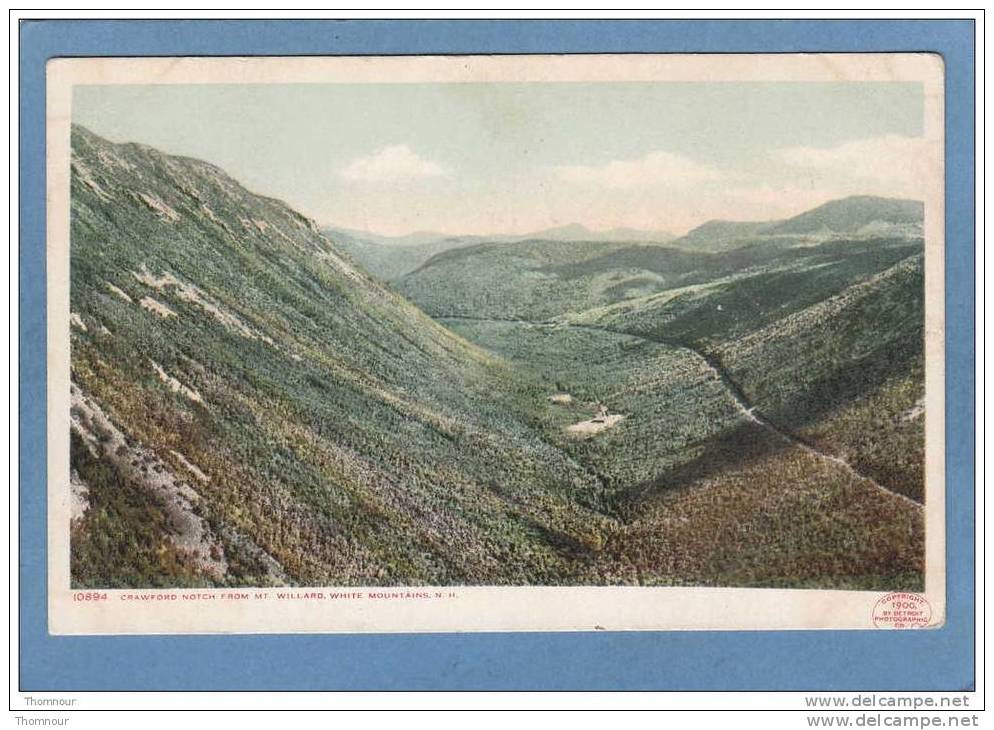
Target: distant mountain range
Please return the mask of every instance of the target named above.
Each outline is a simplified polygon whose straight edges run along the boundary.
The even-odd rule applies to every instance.
[[[603,231],[594,231],[581,224],[575,223],[523,234],[455,235],[421,231],[399,236],[389,236],[347,228],[325,227],[323,233],[345,250],[368,271],[382,280],[394,280],[416,269],[434,256],[445,251],[485,243],[513,243],[532,240],[536,241],[636,243],[665,243],[674,239],[673,234],[663,231],[642,230],[631,228],[615,228]]]
[[[398,236],[387,236],[371,232],[330,226],[322,229],[325,234],[348,253],[369,272],[381,280],[392,281],[416,270],[435,256],[449,250],[484,244],[536,241],[630,244],[665,244],[672,247],[707,252],[725,251],[754,245],[800,246],[816,244],[842,236],[849,238],[892,236],[900,238],[912,238],[922,235],[923,205],[920,201],[869,196],[852,196],[827,203],[788,219],[761,221],[710,220],[679,237],[664,231],[620,227],[596,232],[581,224],[574,223],[523,234],[453,235],[424,231]]]
[[[419,231],[403,235],[391,236],[350,228],[331,226],[322,227],[327,235],[338,235],[345,238],[360,239],[366,242],[390,247],[410,247],[445,242],[453,244],[464,243],[468,244],[486,242],[513,242],[529,240],[629,242],[666,242],[674,239],[675,235],[666,231],[639,229],[628,227],[617,227],[605,230],[596,231],[578,223],[573,223],[520,234],[449,234],[427,231]]]
[[[788,219],[759,222],[710,220],[671,242],[672,246],[707,251],[723,251],[761,243],[779,243],[785,245],[802,245],[842,236],[849,238],[862,236],[873,237],[892,235],[899,237],[921,236],[923,217],[923,205],[921,201],[870,196],[852,196],[827,203]]]
[[[634,242],[643,242],[664,243],[672,240],[676,237],[671,233],[659,230],[649,230],[626,227],[617,227],[602,231],[594,231],[581,224],[576,223],[550,228],[520,236],[506,236],[500,238],[509,242],[530,240],[575,241],[597,241],[617,243]],[[492,238],[488,240],[497,240]]]

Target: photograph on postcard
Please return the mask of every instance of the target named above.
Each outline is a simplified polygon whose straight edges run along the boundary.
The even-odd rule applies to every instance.
[[[944,611],[942,65],[924,54],[776,56],[599,56],[62,60],[49,63],[48,144],[50,627],[57,633],[795,628],[924,628],[941,624]]]

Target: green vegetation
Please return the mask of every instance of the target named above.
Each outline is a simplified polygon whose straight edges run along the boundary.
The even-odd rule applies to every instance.
[[[921,241],[901,236],[852,236],[791,249],[780,240],[718,254],[652,243],[536,240],[475,243],[439,253],[388,288],[369,275],[312,223],[278,201],[254,195],[213,166],[135,145],[116,145],[73,127],[71,279],[74,480],[85,493],[72,529],[72,577],[76,586],[506,584],[683,584],[913,588],[921,583],[923,550],[921,509],[823,456],[835,454],[895,492],[921,497]],[[744,398],[789,433],[788,437],[748,413]]]
[[[217,528],[228,564],[260,565],[259,551],[276,562],[293,583],[365,584],[562,581],[571,563],[549,540],[580,541],[600,520],[573,503],[566,489],[592,481],[590,474],[540,439],[517,414],[535,399],[504,364],[455,336],[339,257],[332,243],[282,204],[253,195],[205,163],[168,157],[142,146],[112,145],[75,128],[74,153],[71,308],[87,329],[73,328],[73,381],[100,405],[127,436],[182,473],[175,451],[210,479],[190,482],[200,496],[196,509]],[[94,562],[73,577],[81,585],[108,585],[111,567]],[[114,530],[144,530],[139,513],[121,514]],[[260,568],[256,575],[229,573],[224,580],[249,584],[271,580]],[[161,577],[135,564],[136,585],[161,583]],[[162,316],[140,305],[149,296],[176,314]],[[154,365],[199,397],[198,401],[163,381]],[[112,488],[92,473],[91,494]]]
[[[685,348],[577,325],[459,320],[441,321],[469,339],[484,342],[556,392],[572,395],[570,404],[548,403],[541,425],[551,440],[600,477],[599,495],[579,495],[584,502],[616,518],[599,537],[597,563],[612,566],[609,580],[664,585],[753,585],[866,589],[921,589],[924,542],[920,510],[855,476],[828,459],[813,454],[748,417],[704,358]],[[588,440],[566,436],[562,426],[592,417],[596,403],[604,403],[610,412],[626,415],[616,426]]]
[[[71,572],[77,585],[98,585],[102,587],[129,587],[148,583],[154,586],[189,587],[206,585],[206,580],[198,573],[194,560],[169,541],[169,523],[161,504],[150,498],[143,486],[126,477],[108,461],[95,459],[86,449],[78,435],[74,433],[71,439],[71,460],[80,480],[91,487],[89,494],[89,508],[84,518],[73,525],[71,537]]]
[[[923,411],[917,405],[924,399],[923,350],[924,290],[921,243],[883,245],[869,251],[864,244],[841,248],[846,257],[826,263],[819,254],[805,267],[758,271],[700,287],[690,287],[613,307],[581,313],[570,320],[685,345],[707,354],[727,371],[748,401],[774,422],[831,453],[845,458],[893,490],[922,501],[924,448]]]
[[[503,319],[544,319],[572,311],[578,311],[664,290],[689,281],[698,281],[714,257],[672,249],[662,245],[594,242],[526,241],[517,243],[482,244],[441,253],[395,283],[398,290],[432,316],[468,316]]]

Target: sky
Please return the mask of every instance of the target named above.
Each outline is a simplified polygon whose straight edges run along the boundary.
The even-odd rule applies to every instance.
[[[522,233],[577,222],[597,231],[620,226],[681,233],[709,219],[764,220],[786,217],[850,193],[921,198],[924,177],[922,85],[902,82],[718,82],[533,83],[145,85],[79,86],[74,88],[72,120],[115,142],[137,142],[215,163],[252,191],[278,198],[322,224],[399,235],[421,230],[455,234]]]

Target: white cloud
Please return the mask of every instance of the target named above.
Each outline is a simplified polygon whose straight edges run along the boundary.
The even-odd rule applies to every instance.
[[[935,145],[923,139],[896,135],[886,135],[879,137],[847,142],[830,148],[802,147],[783,148],[773,152],[774,158],[793,167],[805,170],[813,174],[830,175],[846,179],[872,182],[891,190],[909,192],[917,190],[940,169],[936,157]]]
[[[446,171],[438,164],[420,157],[406,145],[395,145],[382,148],[372,154],[354,159],[340,170],[341,177],[351,180],[385,182],[443,176]]]
[[[696,183],[718,180],[725,176],[723,171],[715,167],[700,163],[683,156],[663,151],[654,151],[640,158],[631,160],[614,160],[602,165],[588,166],[579,165],[559,166],[554,169],[559,179],[569,182],[590,184],[618,189],[658,185],[678,187]]]

